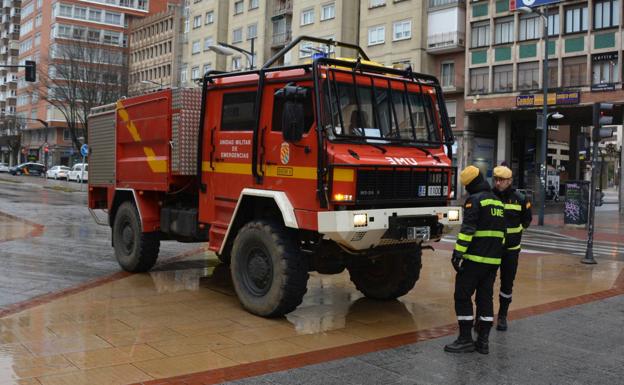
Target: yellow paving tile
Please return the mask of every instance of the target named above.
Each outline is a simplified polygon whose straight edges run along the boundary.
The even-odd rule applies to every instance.
[[[41,385],[41,384],[36,378],[33,378],[29,379],[0,379],[0,385]]]
[[[163,354],[149,346],[145,345],[132,345],[124,347],[100,349],[86,352],[80,352],[65,354],[65,356],[68,360],[81,369],[88,369],[143,361],[165,357]]]
[[[277,325],[273,326],[269,326],[225,333],[228,337],[243,344],[249,344],[280,339],[296,335],[297,333],[292,326],[286,325]]]
[[[181,334],[165,327],[160,327],[158,328],[134,329],[133,330],[107,334],[99,336],[104,340],[108,342],[115,347],[148,343],[151,342],[183,337]]]
[[[168,356],[175,356],[208,351],[223,348],[242,345],[239,342],[219,334],[202,335],[184,338],[179,338],[155,342],[148,344]]]
[[[309,350],[316,350],[339,346],[347,345],[365,341],[365,339],[339,331],[332,331],[328,332],[318,333],[313,334],[301,335],[284,339],[282,340],[297,345]]]
[[[222,355],[212,352],[203,352],[199,353],[141,362],[133,364],[138,368],[147,373],[155,378],[162,378],[175,376],[190,373],[203,371],[235,365],[236,362],[227,358]]]
[[[227,332],[246,329],[247,327],[229,319],[215,319],[217,320],[204,321],[200,321],[169,326],[173,330],[186,336],[198,336],[206,334],[222,333]]]
[[[135,367],[131,365],[120,365],[110,367],[93,369],[67,374],[39,377],[38,379],[42,385],[125,385],[131,383],[145,381],[152,379],[151,377]]]
[[[274,341],[270,341],[218,350],[216,352],[238,363],[249,363],[279,357],[284,357],[312,350],[280,339]]]
[[[0,360],[0,370],[3,374],[4,377],[27,378],[32,378],[40,376],[62,373],[78,371],[78,369],[60,354],[55,356],[24,358],[10,360],[4,359]]]
[[[104,340],[94,335],[84,335],[82,336],[76,336],[65,338],[58,338],[29,342],[24,344],[34,355],[41,356],[92,350],[110,347],[112,346]]]
[[[78,323],[55,324],[48,327],[53,334],[59,337],[68,337],[80,334],[87,334],[104,335],[119,332],[133,330],[130,326],[117,320],[113,319],[112,320]]]
[[[16,343],[11,344],[4,344],[0,345],[0,359],[8,358],[11,359],[26,357],[33,357],[32,353],[22,344]]]

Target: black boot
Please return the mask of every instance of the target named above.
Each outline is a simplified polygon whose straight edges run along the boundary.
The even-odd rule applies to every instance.
[[[499,295],[499,300],[500,306],[498,316],[498,320],[497,324],[496,329],[500,331],[506,331],[508,327],[507,324],[507,315],[509,306],[511,302],[511,298],[506,298]]]
[[[459,325],[460,333],[459,337],[452,343],[445,346],[444,349],[446,352],[457,353],[464,353],[473,352],[475,349],[474,341],[473,341],[471,332],[472,326],[472,321],[459,321]]]
[[[477,339],[475,342],[475,347],[476,351],[482,354],[489,354],[489,335],[491,327],[491,322],[481,321]]]

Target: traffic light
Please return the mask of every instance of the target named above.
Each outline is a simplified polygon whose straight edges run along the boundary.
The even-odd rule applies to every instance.
[[[25,80],[28,82],[35,82],[36,80],[36,61],[26,60],[25,63]]]
[[[603,139],[609,138],[613,136],[613,127],[605,127],[613,124],[615,111],[615,105],[612,103],[598,102],[593,105],[593,127],[592,137],[594,141],[600,141]]]
[[[47,153],[49,152],[49,147],[46,145],[44,148],[44,152]]]

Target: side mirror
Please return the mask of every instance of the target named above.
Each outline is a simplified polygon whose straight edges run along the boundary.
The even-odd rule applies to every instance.
[[[284,105],[282,116],[282,134],[285,141],[294,143],[300,141],[305,130],[305,120],[303,104],[300,102],[290,101],[286,101]]]

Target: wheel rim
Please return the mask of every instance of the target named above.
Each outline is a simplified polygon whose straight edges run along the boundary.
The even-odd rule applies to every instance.
[[[243,262],[242,277],[243,284],[251,294],[258,297],[266,294],[269,290],[272,284],[273,270],[272,262],[271,258],[263,248],[259,247],[253,247],[247,253]]]
[[[127,219],[122,222],[120,233],[121,243],[122,249],[126,255],[131,254],[134,248],[134,244],[135,232],[130,222]]]

